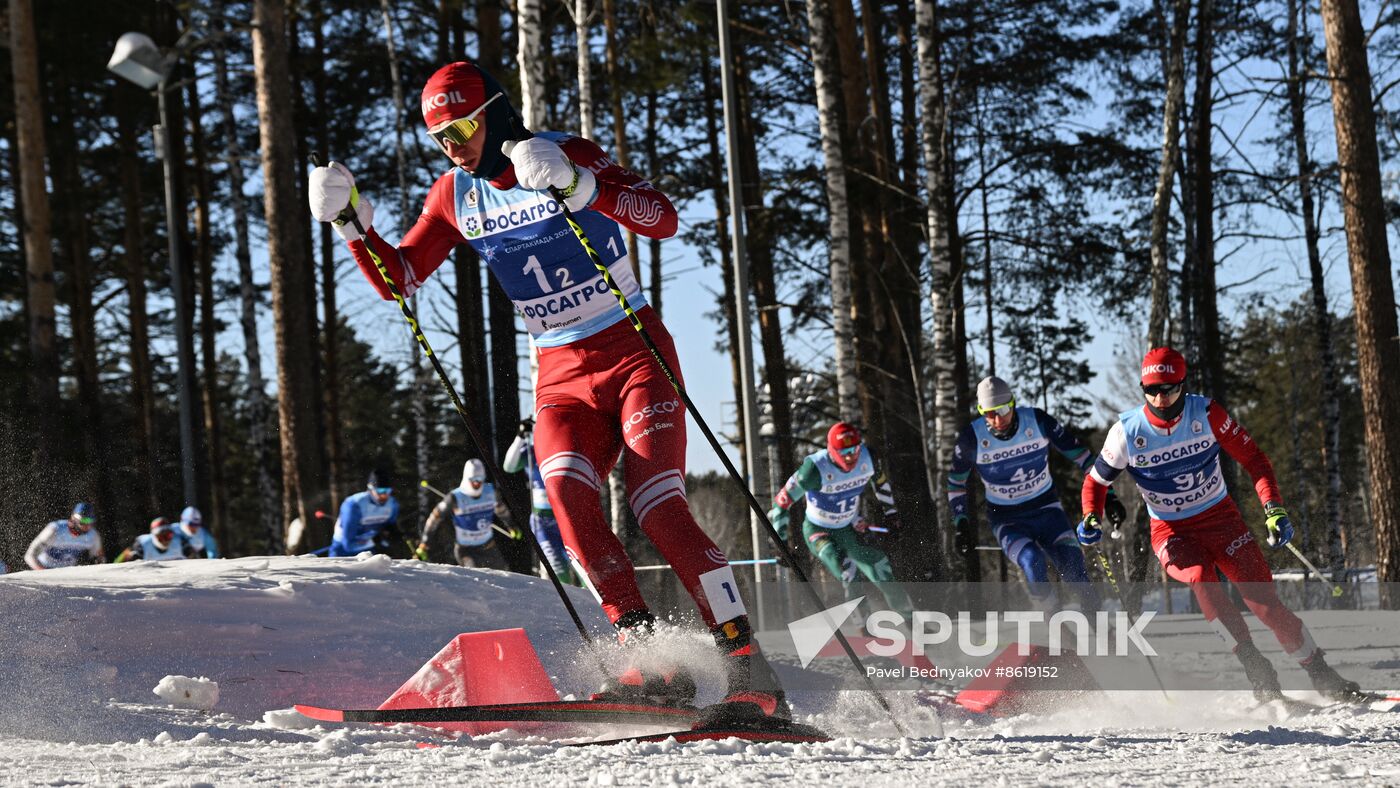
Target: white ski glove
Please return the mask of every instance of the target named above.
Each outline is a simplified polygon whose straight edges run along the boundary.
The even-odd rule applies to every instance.
[[[577,211],[585,209],[597,191],[596,177],[588,168],[576,166],[555,142],[539,137],[533,137],[524,141],[503,143],[503,150],[513,163],[517,180],[521,187],[528,190],[543,191],[552,188],[558,189],[570,211]]]
[[[360,224],[367,232],[371,225],[373,217],[373,206],[367,198],[359,195],[355,187],[353,176],[345,165],[338,162],[330,162],[328,166],[316,167],[309,177],[308,196],[311,213],[318,221],[331,223],[344,240],[351,242],[361,239],[361,234],[345,214],[349,207],[353,206]]]

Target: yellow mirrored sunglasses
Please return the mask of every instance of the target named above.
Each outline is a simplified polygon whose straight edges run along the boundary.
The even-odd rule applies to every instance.
[[[465,145],[481,126],[481,122],[477,118],[490,104],[503,95],[499,91],[479,107],[465,117],[453,120],[429,130],[428,134],[441,144],[445,140],[450,141],[458,145]]]

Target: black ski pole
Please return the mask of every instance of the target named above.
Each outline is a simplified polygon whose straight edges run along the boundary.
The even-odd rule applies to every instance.
[[[742,490],[749,506],[763,525],[770,539],[787,562],[818,610],[824,610],[824,605],[798,564],[796,557],[777,533],[763,509],[736,469],[657,347],[584,231],[567,206],[558,189],[552,187],[549,192],[559,205],[565,219],[581,245],[649,351],[652,357],[688,410],[731,477]],[[834,636],[878,703],[888,713],[900,735],[908,735],[885,698],[874,685],[859,658],[843,634],[837,629]],[[514,143],[508,140],[502,147],[507,156]]]
[[[408,324],[413,335],[447,392],[472,441],[481,455],[493,482],[500,488],[502,475],[486,442],[467,413],[459,396],[424,334],[414,313],[400,292],[385,264],[369,244],[366,229],[361,225],[356,212],[358,194],[352,189],[352,202],[340,215],[351,223],[360,234],[369,255]],[[593,646],[593,640],[536,539],[528,540],[586,645]],[[507,495],[502,498],[513,521],[517,523],[528,522],[519,518]],[[320,166],[313,156],[312,163]]]
[[[1107,580],[1118,598],[1122,611],[1126,614],[1128,609],[1126,595],[1117,581],[1109,559],[1101,546],[1095,544],[1095,551]],[[1168,693],[1151,656],[1143,654],[1158,686],[1165,699],[1170,703],[1175,703]],[[1116,539],[1120,538],[1118,528],[1114,525],[1111,538]]]

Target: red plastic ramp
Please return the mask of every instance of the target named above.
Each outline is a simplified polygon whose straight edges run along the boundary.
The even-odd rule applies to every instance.
[[[554,701],[559,699],[557,691],[545,671],[524,629],[513,629],[459,634],[377,708],[392,709]],[[481,722],[443,722],[432,726],[477,735],[510,728],[522,729],[523,723]]]
[[[956,702],[971,712],[1008,715],[1063,701],[1067,694],[1101,690],[1077,653],[1067,649],[1054,656],[1046,646],[1033,644],[1025,647],[1028,652],[1022,656],[1020,644],[1013,644],[1002,651],[986,668],[986,674],[975,679],[955,697]]]

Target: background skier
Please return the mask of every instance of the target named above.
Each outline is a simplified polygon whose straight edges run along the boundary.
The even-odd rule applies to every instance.
[[[784,539],[790,523],[790,508],[798,497],[805,497],[806,504],[802,530],[807,549],[846,587],[855,577],[844,570],[843,563],[847,560],[880,590],[892,608],[910,620],[912,604],[906,592],[893,578],[893,570],[888,556],[876,547],[862,543],[857,534],[870,526],[860,515],[860,497],[873,480],[876,498],[883,508],[883,525],[893,531],[899,522],[890,485],[872,453],[862,442],[859,431],[848,423],[838,422],[829,429],[826,448],[808,455],[778,493],[769,517]]]
[[[967,483],[975,468],[985,490],[988,523],[1006,557],[1024,572],[1033,601],[1048,608],[1057,602],[1049,582],[1048,565],[1052,563],[1063,581],[1078,584],[1081,604],[1087,609],[1097,608],[1097,599],[1088,581],[1083,555],[1069,518],[1062,505],[1050,471],[1049,460],[1051,446],[1085,472],[1091,467],[1093,454],[1051,416],[1037,407],[1017,406],[1009,384],[995,376],[984,378],[977,387],[977,409],[982,418],[972,421],[959,433],[947,482],[947,493],[960,554],[976,544],[968,506]],[[1124,506],[1111,493],[1105,505],[1111,522],[1122,523]]]
[[[342,504],[334,526],[333,537],[329,552],[329,556],[352,556],[367,551],[388,553],[387,538],[399,535],[398,524],[399,504],[394,495],[392,475],[385,468],[376,468],[368,477],[366,490],[347,497]]]
[[[162,517],[156,517],[149,523],[149,533],[138,535],[130,547],[126,548],[113,562],[120,563],[130,561],[157,561],[182,560],[191,557],[194,551],[192,546],[179,534],[177,525]]]
[[[574,582],[572,567],[566,554],[561,535],[535,455],[533,434],[534,421],[531,417],[520,421],[515,439],[509,447],[501,464],[502,470],[507,473],[526,472],[531,496],[530,529],[555,573],[564,582]]]
[[[1151,516],[1151,547],[1171,578],[1190,585],[1202,611],[1241,662],[1258,698],[1263,701],[1283,698],[1275,669],[1253,644],[1248,626],[1217,578],[1217,568],[1236,585],[1249,609],[1272,631],[1286,653],[1304,668],[1318,692],[1335,700],[1362,700],[1358,685],[1341,677],[1328,665],[1306,626],[1277,596],[1269,566],[1233,500],[1228,496],[1218,457],[1222,448],[1250,474],[1265,514],[1269,545],[1277,549],[1291,539],[1293,531],[1271,463],[1246,431],[1220,404],[1205,396],[1183,393],[1187,362],[1179,352],[1166,347],[1149,350],[1141,363],[1141,385],[1146,404],[1120,413],[1082,487],[1083,518],[1078,528],[1080,542],[1094,544],[1101,538],[1099,519],[1108,486],[1125,468],[1136,483]]]
[[[78,502],[67,519],[49,522],[29,545],[25,555],[25,562],[33,570],[59,568],[91,563],[103,563],[105,559],[100,536],[94,528],[95,517],[92,505],[85,502]]]
[[[493,528],[497,503],[495,486],[487,482],[485,465],[478,459],[470,459],[464,465],[462,478],[458,487],[447,494],[431,511],[425,522],[415,555],[426,561],[428,543],[441,522],[450,519],[453,524],[455,540],[454,556],[460,566],[505,570],[506,564],[494,540]]]
[[[219,558],[220,554],[218,545],[213,536],[204,526],[200,510],[193,506],[187,506],[181,513],[179,528],[180,535],[192,548],[191,558]]]

